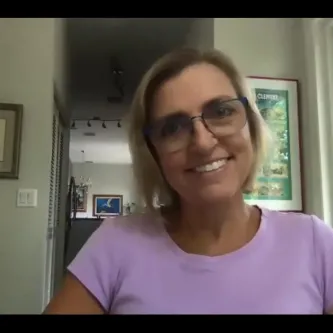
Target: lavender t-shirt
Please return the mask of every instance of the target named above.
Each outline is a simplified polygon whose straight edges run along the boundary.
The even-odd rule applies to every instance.
[[[185,253],[170,238],[161,219],[147,215],[122,217],[105,220],[84,246],[69,267],[69,271],[76,276],[89,291],[95,296],[107,313],[118,314],[322,314],[333,307],[333,229],[314,216],[294,213],[285,213],[262,209],[262,219],[260,227],[254,238],[242,248],[229,254],[213,257]]]

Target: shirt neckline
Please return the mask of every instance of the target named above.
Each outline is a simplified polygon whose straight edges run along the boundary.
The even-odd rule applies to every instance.
[[[186,252],[177,245],[171,237],[168,232],[165,225],[165,221],[163,216],[161,222],[163,235],[167,248],[176,256],[180,259],[185,261],[187,264],[200,265],[212,265],[218,263],[241,259],[245,256],[250,254],[258,249],[264,237],[265,231],[267,227],[267,220],[269,212],[268,209],[257,206],[261,212],[260,225],[255,235],[250,241],[240,248],[236,250],[226,254],[215,256],[210,256],[190,253]]]

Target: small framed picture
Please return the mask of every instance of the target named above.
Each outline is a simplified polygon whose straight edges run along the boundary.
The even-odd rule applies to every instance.
[[[104,195],[93,195],[93,216],[101,217],[118,216],[123,214],[123,195],[108,195],[102,194]]]
[[[0,178],[15,179],[19,179],[19,167],[21,148],[21,137],[22,127],[23,109],[23,105],[19,104],[0,103]]]

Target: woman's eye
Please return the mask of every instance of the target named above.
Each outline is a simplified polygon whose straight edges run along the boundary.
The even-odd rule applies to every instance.
[[[222,117],[226,117],[232,115],[234,111],[234,108],[232,106],[226,105],[221,105],[215,108],[217,109],[214,110],[217,116]]]
[[[229,101],[213,100],[206,105],[203,111],[206,118],[212,118],[210,119],[219,118],[224,118],[232,116],[235,112],[237,108],[237,101],[235,100]]]
[[[161,129],[161,135],[162,137],[171,135],[175,134],[181,130],[182,128],[181,124],[180,124],[177,122],[171,122],[164,124],[164,125]]]

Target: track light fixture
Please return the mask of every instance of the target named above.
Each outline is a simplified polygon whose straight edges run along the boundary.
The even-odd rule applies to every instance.
[[[71,129],[77,129],[76,124],[79,123],[83,122],[86,123],[87,127],[92,127],[93,125],[93,123],[101,123],[102,128],[106,129],[107,127],[107,123],[114,122],[115,122],[117,123],[117,127],[120,128],[122,127],[121,123],[121,119],[102,119],[99,117],[92,117],[94,118],[86,119],[72,119]]]

